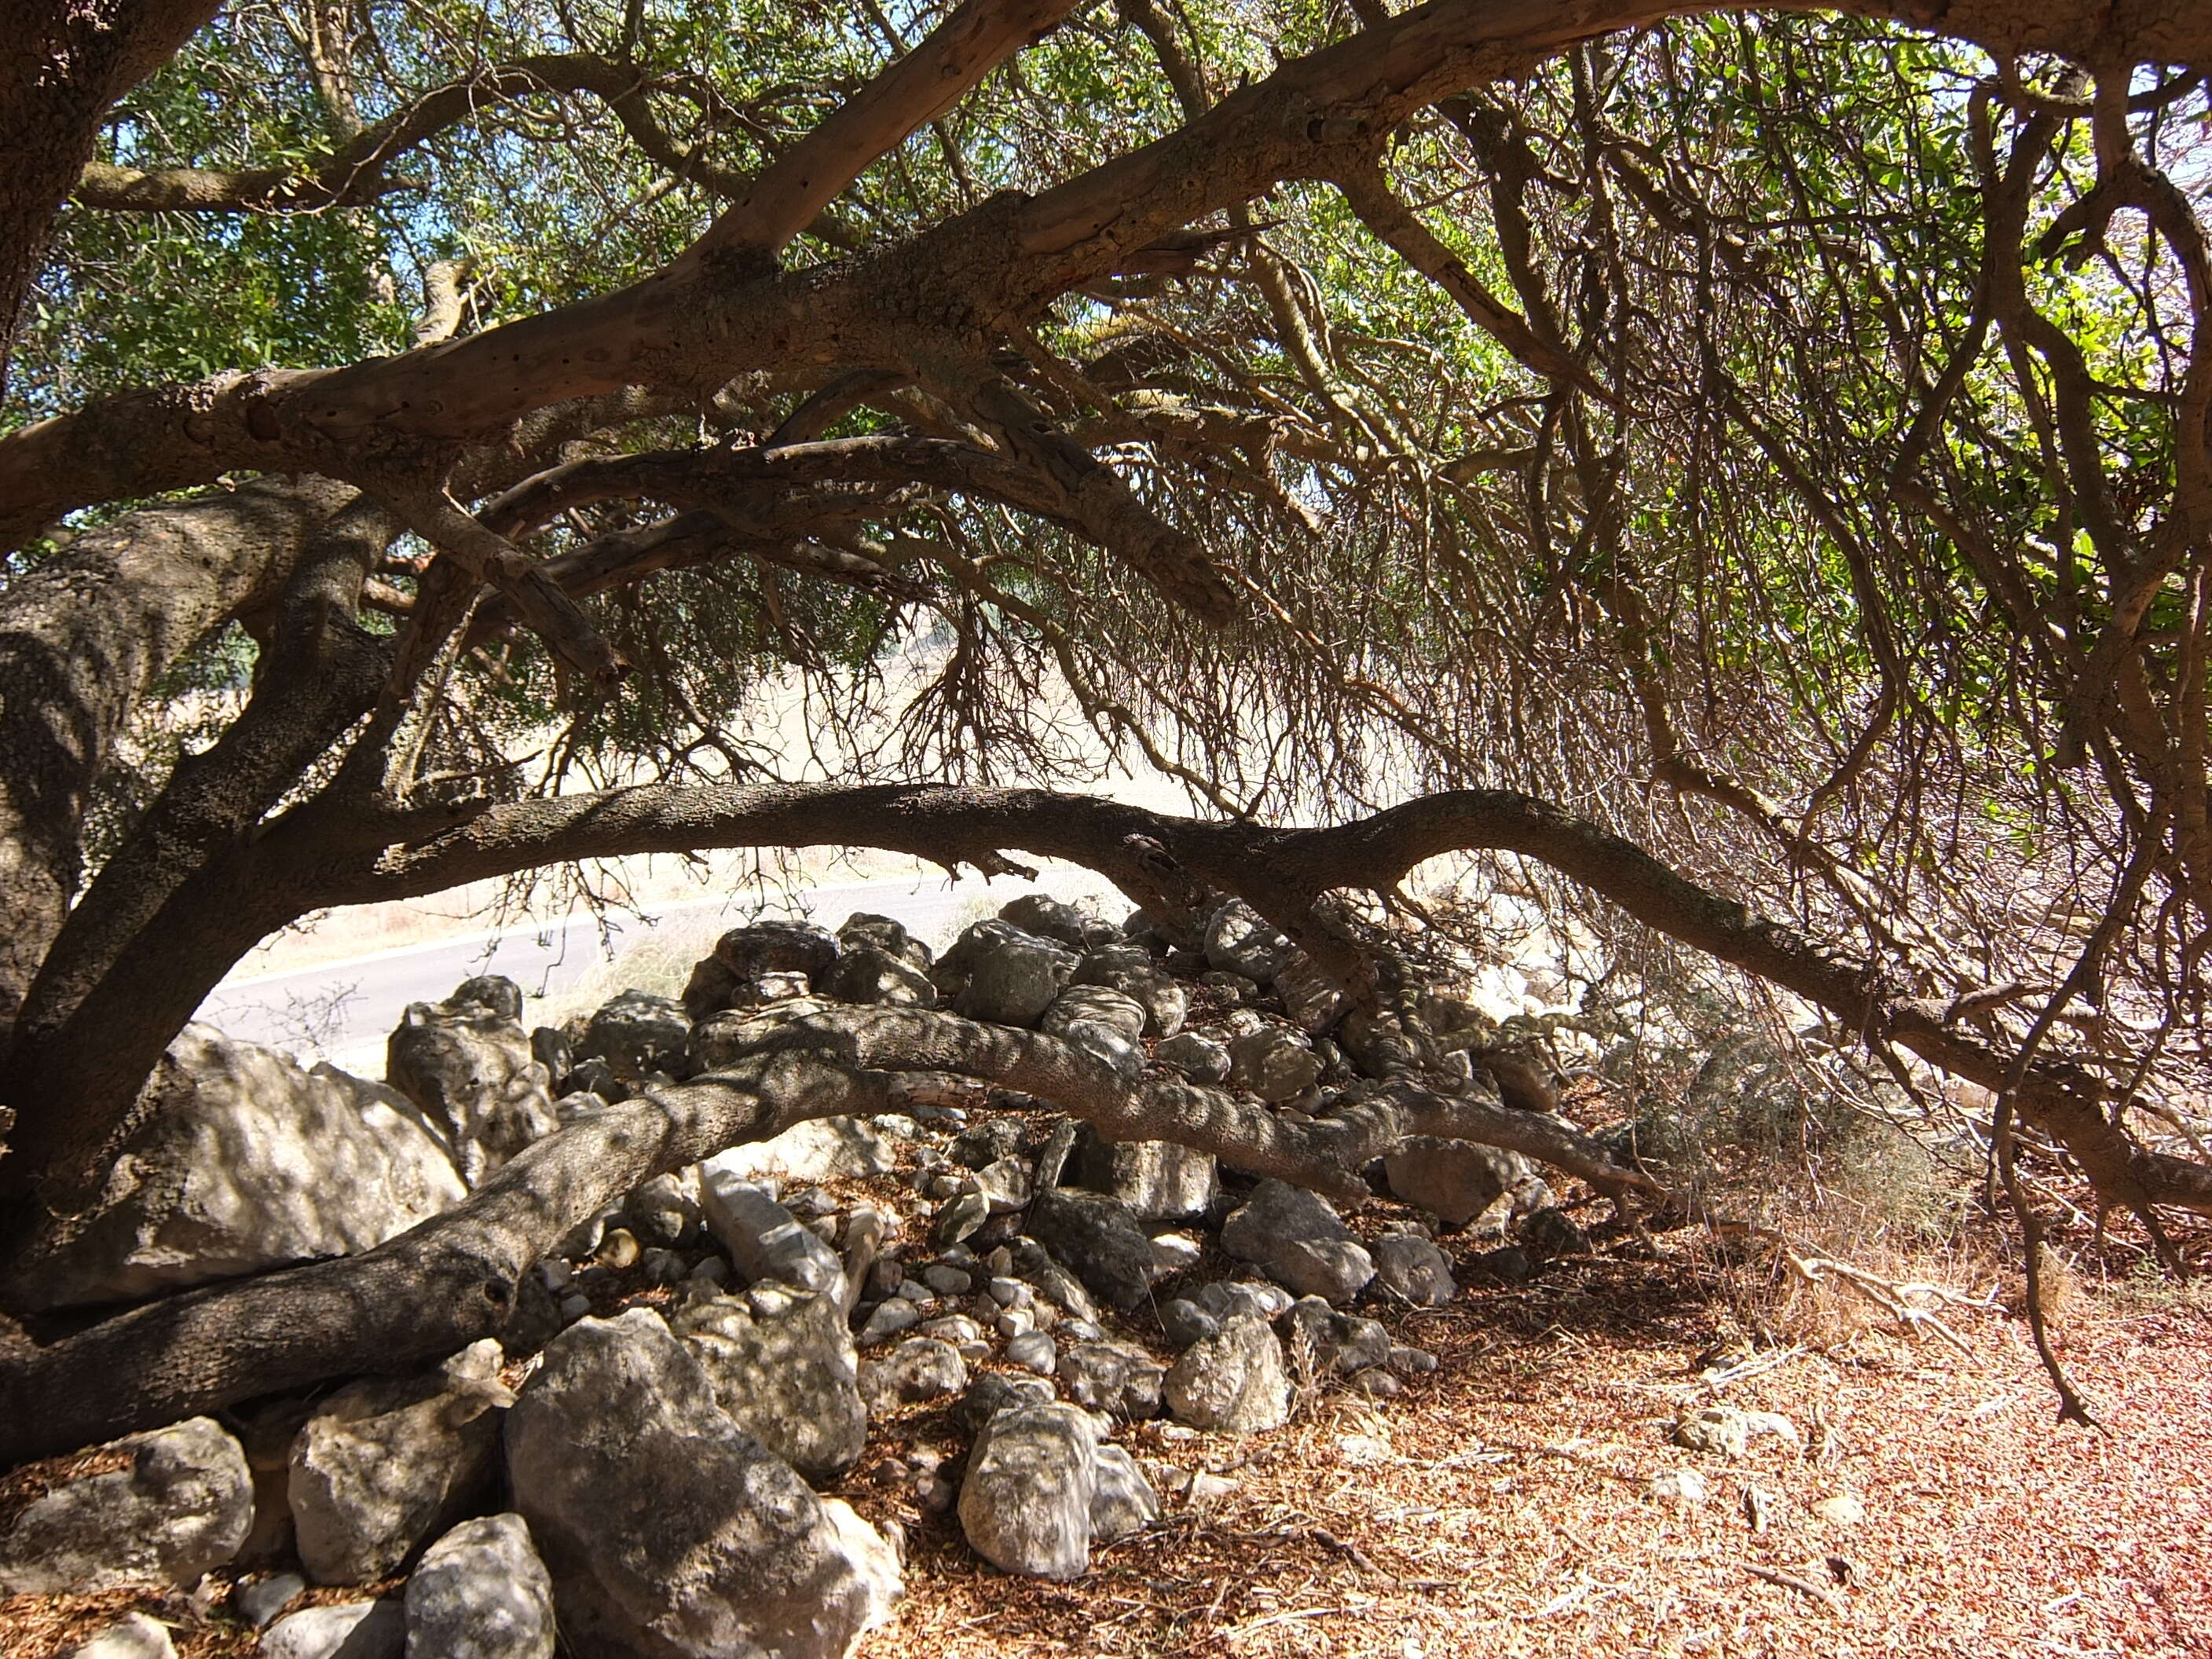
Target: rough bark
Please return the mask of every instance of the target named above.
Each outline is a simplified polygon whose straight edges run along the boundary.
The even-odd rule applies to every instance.
[[[154,680],[211,629],[269,599],[288,576],[315,529],[354,492],[329,480],[269,480],[179,506],[149,508],[76,537],[62,553],[15,579],[0,596],[0,1038],[3,1036],[59,927],[80,879],[80,835],[94,787],[133,707]]]
[[[1132,1079],[1084,1050],[1043,1034],[975,1024],[943,1012],[870,1008],[839,1010],[784,1022],[726,1071],[623,1102],[538,1142],[491,1176],[465,1204],[364,1255],[187,1293],[118,1316],[46,1347],[0,1356],[0,1463],[13,1463],[252,1397],[367,1370],[403,1369],[501,1330],[516,1305],[522,1275],[567,1231],[605,1203],[652,1177],[817,1116],[910,1110],[915,1103],[975,1103],[986,1085],[1015,1090],[1066,1109],[1115,1139],[1170,1139],[1213,1152],[1241,1168],[1346,1195],[1366,1192],[1355,1170],[1409,1134],[1480,1138],[1520,1149],[1620,1191],[1657,1189],[1559,1120],[1510,1109],[1483,1097],[1434,1095],[1405,1085],[1308,1124],[1287,1123],[1259,1102],[1157,1073]]]

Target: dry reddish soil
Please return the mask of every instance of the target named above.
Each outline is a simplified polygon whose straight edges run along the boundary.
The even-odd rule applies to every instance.
[[[1781,1339],[1728,1358],[1751,1373],[1717,1388],[1698,1374],[1719,1335],[1743,1323],[1759,1261],[1723,1264],[1711,1239],[1687,1231],[1555,1265],[1528,1285],[1474,1284],[1450,1309],[1393,1318],[1398,1339],[1437,1352],[1443,1365],[1391,1401],[1310,1390],[1287,1429],[1239,1443],[1148,1423],[1121,1436],[1138,1456],[1222,1474],[1237,1487],[1200,1512],[1172,1501],[1156,1527],[1100,1553],[1088,1577],[1068,1587],[1009,1579],[976,1561],[951,1517],[917,1510],[902,1455],[918,1443],[964,1451],[944,1411],[916,1408],[884,1427],[838,1490],[872,1519],[905,1528],[909,1595],[895,1622],[863,1642],[855,1659],[1010,1659],[1041,1655],[1358,1656],[1431,1659],[1455,1655],[2012,1655],[2212,1656],[2212,1319],[2201,1292],[2087,1287],[2069,1297],[2058,1319],[2064,1361],[2110,1432],[2062,1428],[2020,1317],[1967,1309],[1947,1316],[1968,1352],[1869,1326],[1853,1308],[1798,1297],[1768,1305]],[[203,1590],[204,1616],[184,1597],[22,1598],[0,1605],[0,1655],[46,1659],[132,1605],[173,1621],[185,1659],[251,1653],[251,1638],[228,1618],[220,1580]],[[1805,1431],[1802,1447],[1770,1439],[1735,1462],[1672,1447],[1668,1429],[1684,1410],[1716,1401],[1784,1413]],[[1654,1501],[1651,1476],[1685,1467],[1706,1477],[1708,1500],[1686,1510]],[[1844,1495],[1864,1507],[1857,1523],[1821,1517],[1814,1506]]]

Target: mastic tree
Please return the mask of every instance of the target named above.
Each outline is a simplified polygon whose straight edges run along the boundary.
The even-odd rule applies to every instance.
[[[240,4],[34,4],[32,52],[0,70],[0,303],[11,315],[0,495],[0,1102],[13,1116],[0,1177],[20,1231],[82,1208],[203,997],[262,938],[313,912],[633,853],[860,845],[1005,873],[1024,852],[1089,865],[1174,929],[1224,893],[1244,897],[1373,1011],[1405,988],[1360,908],[1441,854],[1509,853],[1550,871],[1595,919],[1648,929],[1790,994],[1907,1079],[1930,1067],[1990,1091],[1983,1127],[2033,1239],[2036,1211],[2013,1175],[2022,1134],[2066,1159],[2099,1210],[2212,1212],[2212,1166],[2160,1145],[2197,1097],[2212,872],[2205,755],[2212,572],[2212,291],[2201,203],[2212,168],[2212,14],[2180,0],[1869,0],[1822,8],[1291,0],[971,0],[952,8],[276,0]],[[1655,1187],[1558,1120],[1408,1084],[1309,1124],[1157,1074],[1121,1079],[1048,1036],[860,1009],[803,1022],[733,1070],[647,1094],[548,1138],[448,1214],[370,1254],[176,1297],[0,1358],[0,1449],[17,1455],[459,1344],[499,1327],[537,1256],[611,1193],[802,1117],[1015,1086],[1121,1133],[1182,1139],[1328,1191],[1407,1132],[1498,1139],[1629,1196]],[[1187,817],[1059,791],[1106,756],[1180,781]],[[799,744],[752,718],[770,693],[806,711]]]

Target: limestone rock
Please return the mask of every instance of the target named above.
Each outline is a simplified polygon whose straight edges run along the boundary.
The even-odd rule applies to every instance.
[[[538,1060],[519,1020],[508,1009],[519,1006],[520,993],[506,980],[481,978],[465,982],[441,1004],[412,1003],[386,1042],[386,1079],[439,1128],[461,1175],[473,1186],[527,1146],[559,1127],[551,1108],[550,1075]]]
[[[1012,900],[999,911],[1000,919],[1021,930],[1079,951],[1097,944],[1117,942],[1122,938],[1119,928],[1086,915],[1073,905],[1041,892],[1031,892]]]
[[[716,1297],[690,1303],[672,1316],[672,1328],[704,1370],[718,1403],[739,1427],[812,1481],[831,1480],[857,1461],[865,1443],[868,1419],[858,1384],[858,1358],[841,1303],[833,1294],[796,1295],[773,1315],[763,1315],[738,1297]]]
[[[1160,1409],[1163,1368],[1146,1352],[1123,1343],[1098,1341],[1077,1343],[1059,1357],[1056,1370],[1070,1399],[1079,1405],[1125,1420],[1149,1419]]]
[[[1317,1085],[1322,1064],[1310,1045],[1281,1026],[1264,1025],[1236,1038],[1229,1046],[1232,1060],[1231,1082],[1267,1101],[1278,1103],[1291,1100]]]
[[[258,1651],[267,1659],[401,1659],[406,1640],[406,1620],[402,1601],[388,1599],[309,1607],[279,1620],[262,1634]]]
[[[653,1313],[640,1308],[611,1321],[584,1319],[556,1339],[508,1417],[506,1440],[513,1493],[555,1583],[564,1641],[580,1655],[652,1655],[657,1659],[719,1659],[722,1655],[763,1652],[790,1659],[842,1659],[860,1634],[887,1616],[899,1579],[890,1547],[842,1504],[817,1499],[793,1470],[738,1427],[717,1404],[702,1368]]]
[[[707,1226],[728,1253],[736,1267],[750,1279],[772,1279],[809,1291],[844,1295],[842,1258],[826,1242],[774,1200],[765,1187],[736,1174],[732,1166],[742,1161],[725,1152],[699,1166],[700,1202]]]
[[[1181,1030],[1188,1013],[1188,993],[1144,948],[1127,944],[1111,945],[1091,951],[1078,962],[1073,983],[1077,986],[1099,986],[1127,995],[1145,1010],[1146,1036],[1170,1039]]]
[[[623,1078],[635,1079],[657,1073],[680,1079],[689,1073],[691,1021],[682,1005],[670,999],[634,989],[623,991],[594,1012],[574,1050],[579,1059],[604,1058]]]
[[[1029,1233],[1074,1273],[1085,1286],[1114,1306],[1126,1311],[1142,1305],[1148,1297],[1154,1271],[1149,1238],[1127,1206],[1097,1194],[1054,1188],[1038,1194],[1029,1214]]]
[[[314,1411],[299,1434],[291,1454],[288,1488],[301,1561],[315,1582],[326,1584],[365,1583],[390,1575],[424,1543],[459,1517],[490,1475],[502,1410],[514,1398],[496,1377],[503,1358],[498,1342],[487,1339],[455,1355],[437,1370],[410,1377],[364,1379],[340,1389]]]
[[[433,1543],[405,1586],[404,1602],[407,1659],[552,1659],[556,1642],[551,1582],[520,1515],[506,1513],[465,1522]]]
[[[60,1484],[29,1504],[0,1539],[0,1595],[88,1593],[153,1581],[187,1588],[205,1573],[234,1559],[252,1528],[252,1480],[242,1449],[233,1437],[209,1418],[194,1418],[161,1430],[125,1437],[103,1449],[125,1461],[122,1466]]]
[[[1227,1253],[1256,1265],[1282,1285],[1300,1295],[1316,1295],[1333,1304],[1349,1301],[1375,1276],[1372,1259],[1353,1239],[1326,1199],[1272,1178],[1259,1182],[1249,1200],[1229,1217],[1220,1238]]]
[[[1218,1188],[1214,1155],[1167,1141],[1108,1142],[1086,1124],[1079,1129],[1071,1160],[1073,1183],[1114,1198],[1143,1220],[1185,1220],[1205,1215]]]
[[[1158,1518],[1160,1506],[1158,1493],[1130,1454],[1120,1446],[1101,1443],[1095,1454],[1094,1489],[1091,1514],[1093,1542],[1110,1542],[1137,1530]]]
[[[1449,1259],[1433,1242],[1413,1234],[1398,1234],[1377,1239],[1370,1252],[1376,1265],[1376,1285],[1384,1292],[1416,1306],[1441,1306],[1449,1302],[1458,1291]]]
[[[914,1336],[902,1342],[882,1358],[867,1362],[860,1370],[860,1390],[872,1417],[885,1415],[900,1405],[924,1402],[965,1389],[969,1380],[966,1363],[951,1343],[929,1336]]]
[[[939,998],[937,988],[922,967],[870,944],[854,944],[843,951],[820,986],[823,994],[839,1002],[934,1009]]]
[[[286,1056],[194,1023],[169,1044],[149,1085],[146,1120],[130,1136],[95,1200],[81,1215],[47,1220],[25,1249],[5,1287],[8,1304],[21,1312],[128,1299],[308,1259],[362,1252],[459,1202],[466,1190],[438,1140],[413,1104],[380,1086],[324,1069],[307,1073]]]
[[[1383,1164],[1392,1193],[1402,1201],[1436,1216],[1448,1226],[1462,1226],[1483,1216],[1501,1197],[1536,1177],[1535,1166],[1522,1154],[1468,1140],[1419,1136],[1410,1137],[1387,1156]]]
[[[1754,1441],[1769,1437],[1778,1437],[1792,1445],[1802,1444],[1802,1434],[1790,1419],[1778,1413],[1717,1405],[1708,1407],[1686,1416],[1675,1425],[1672,1437],[1677,1445],[1735,1458],[1745,1455]]]
[[[1017,1026],[1033,1026],[1071,981],[1078,958],[1068,951],[1028,934],[1008,929],[1006,937],[974,952],[967,978],[953,1000],[954,1010],[966,1018]]]
[[[712,954],[695,965],[683,996],[684,1009],[694,1022],[740,1002],[771,1001],[769,981],[781,994],[806,994],[817,977],[829,972],[838,954],[838,943],[811,923],[769,920],[730,930],[722,935]]]
[[[174,1659],[175,1650],[167,1627],[143,1613],[131,1613],[84,1644],[70,1650],[64,1659]]]
[[[1086,1413],[1071,1405],[1020,1405],[997,1412],[978,1432],[957,1503],[960,1519],[970,1546],[1002,1571],[1066,1582],[1087,1571],[1093,1540],[1129,1529],[1133,1512],[1157,1513],[1157,1499],[1126,1455],[1109,1459],[1103,1476],[1097,1425]]]
[[[1287,939],[1241,899],[1223,905],[1207,921],[1203,937],[1206,958],[1214,969],[1239,975],[1263,985],[1273,981],[1294,948]]]
[[[1234,1062],[1227,1047],[1196,1031],[1186,1030],[1157,1046],[1153,1056],[1156,1061],[1174,1067],[1194,1082],[1211,1085],[1227,1082],[1231,1073]]]
[[[1293,1352],[1303,1350],[1316,1376],[1347,1376],[1386,1362],[1391,1346],[1387,1330],[1376,1320],[1339,1313],[1318,1296],[1301,1298],[1290,1310]]]
[[[838,928],[837,943],[842,950],[850,951],[864,946],[880,950],[927,973],[933,963],[933,953],[927,944],[912,937],[904,925],[893,919],[872,913],[855,912]]]
[[[1288,1420],[1291,1389],[1281,1345],[1266,1321],[1247,1313],[1226,1321],[1216,1333],[1194,1342],[1167,1372],[1163,1392],[1175,1418],[1197,1427],[1243,1434],[1278,1428]]]
[[[1133,1079],[1143,1068],[1144,1054],[1140,1041],[1147,1021],[1145,1009],[1133,999],[1106,987],[1074,985],[1060,993],[1037,1020],[1039,1029],[1097,1055],[1122,1076]]]

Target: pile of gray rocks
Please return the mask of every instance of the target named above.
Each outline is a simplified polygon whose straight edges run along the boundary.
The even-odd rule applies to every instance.
[[[981,1112],[815,1121],[648,1182],[578,1227],[533,1273],[507,1344],[480,1342],[417,1376],[371,1378],[129,1438],[56,1484],[0,1533],[0,1595],[228,1579],[228,1616],[258,1627],[267,1655],[515,1656],[585,1654],[842,1656],[901,1596],[903,1535],[824,1494],[860,1463],[873,1425],[901,1420],[896,1509],[955,1518],[970,1547],[1004,1571],[1065,1580],[1088,1571],[1096,1548],[1221,1491],[1214,1476],[1133,1456],[1114,1438],[1134,1421],[1165,1416],[1184,1442],[1279,1429],[1311,1390],[1340,1386],[1387,1398],[1437,1363],[1372,1316],[1446,1304],[1458,1292],[1446,1229],[1493,1234],[1534,1212],[1533,1236],[1571,1249],[1574,1232],[1525,1158],[1459,1141],[1408,1142],[1371,1173],[1389,1196],[1353,1231],[1327,1200],[1168,1142],[1115,1143],[1018,1097]],[[940,956],[888,918],[855,915],[838,932],[774,921],[732,930],[695,969],[680,1000],[631,991],[567,1027],[525,1032],[515,986],[483,978],[405,1012],[379,1085],[190,1028],[169,1054],[161,1101],[97,1206],[36,1252],[8,1290],[23,1306],[74,1308],[372,1246],[449,1206],[535,1139],[641,1089],[726,1065],[772,1019],[841,1002],[932,1008],[1061,1036],[1131,1076],[1155,1065],[1311,1118],[1407,1067],[1404,1025],[1353,1012],[1299,952],[1241,902],[1221,908],[1196,949],[1176,949],[1139,915],[1118,927],[1037,893],[964,930]],[[168,1652],[161,1626],[134,1617],[82,1651],[113,1655]],[[1450,999],[1431,999],[1427,1064],[1453,1030]],[[1528,1255],[1509,1247],[1475,1259],[1497,1273],[1527,1271]],[[358,1598],[301,1604],[310,1586],[363,1586]]]

